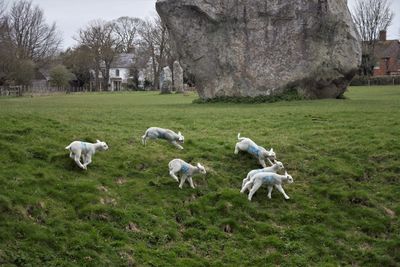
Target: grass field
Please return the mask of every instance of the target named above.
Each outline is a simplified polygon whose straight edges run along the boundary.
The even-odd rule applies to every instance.
[[[288,266],[399,266],[400,260],[400,87],[359,87],[350,89],[345,100],[328,100],[249,105],[245,104],[190,104],[196,96],[164,95],[153,93],[90,94],[0,99],[0,266]],[[237,132],[268,148],[272,146],[295,180],[294,184],[283,186],[291,199],[287,201],[275,189],[269,201],[266,188],[259,189],[250,203],[239,191],[242,180],[249,170],[258,168],[256,160],[245,154],[233,155]],[[70,158],[64,147],[74,140],[94,141],[98,139],[106,140],[110,151],[97,153],[87,171],[80,170]],[[193,178],[198,187],[193,190],[186,183],[182,191],[168,173],[167,162],[178,157],[193,163],[200,162],[207,167],[208,175]],[[162,141],[150,141],[147,147],[141,146],[140,137],[149,126],[158,126],[183,131],[186,141],[182,152]]]

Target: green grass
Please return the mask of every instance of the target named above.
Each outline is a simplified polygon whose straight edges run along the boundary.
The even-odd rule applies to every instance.
[[[400,261],[400,177],[400,87],[359,87],[350,89],[345,100],[298,101],[267,104],[191,104],[196,95],[160,95],[153,93],[90,94],[28,98],[0,98],[0,266],[294,266],[398,266]],[[268,148],[272,146],[295,180],[295,184],[284,186],[291,199],[287,201],[275,190],[270,201],[265,188],[258,190],[251,203],[239,191],[242,180],[249,170],[258,168],[256,160],[245,154],[233,155],[237,132]],[[96,139],[106,140],[111,150],[96,154],[87,172],[80,170],[70,158],[64,147],[74,140],[94,141]],[[194,163],[200,162],[208,168],[208,175],[193,178],[198,187],[193,191],[186,183],[182,191],[168,173],[167,162],[178,157]],[[186,138],[185,151],[180,151],[162,141],[150,142],[146,148],[141,145],[140,138],[146,127],[159,126],[182,131]]]

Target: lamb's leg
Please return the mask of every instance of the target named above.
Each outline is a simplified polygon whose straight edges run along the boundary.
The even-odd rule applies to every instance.
[[[173,141],[169,142],[179,149],[183,150],[184,148],[175,141]]]
[[[177,170],[176,173],[174,169],[171,169],[169,173],[171,177],[175,179],[177,183],[178,182],[179,184],[179,180],[177,176],[176,177]]]
[[[275,165],[274,164],[268,157],[267,159],[271,166]]]
[[[261,164],[263,168],[266,168],[267,167],[265,161],[263,159],[259,159],[259,163]]]
[[[189,176],[188,180],[190,184],[190,185],[194,190],[195,187],[191,176],[190,178]]]
[[[87,161],[87,155],[85,154],[81,154],[82,160],[82,164],[85,165]]]
[[[90,155],[86,155],[85,158],[84,166],[87,167],[92,161],[92,156]]]
[[[236,143],[235,148],[234,154],[238,154],[239,152],[239,143]]]
[[[242,189],[245,185],[249,180],[248,178],[247,178],[248,177],[244,178],[242,184]]]
[[[273,190],[273,186],[268,186],[268,198],[271,199],[271,194]]]
[[[73,158],[74,160],[75,156],[73,152],[70,152],[70,155],[69,155],[72,160]]]
[[[262,181],[260,180],[256,180],[255,182],[254,180],[254,184],[250,191],[250,192],[248,196],[248,199],[250,202],[255,192],[261,187],[262,183]]]
[[[281,192],[284,196],[286,200],[287,198],[287,200],[291,198],[285,193],[285,192],[282,186],[283,185],[275,185],[275,186],[279,192]]]
[[[143,136],[142,139],[142,143],[145,147],[146,145],[147,137],[145,136]]]
[[[187,174],[186,176],[185,174],[181,176],[181,180],[180,183],[179,188],[182,189],[183,185],[187,178]]]
[[[251,181],[250,181],[246,182],[246,183],[242,188],[240,192],[243,193],[247,190],[251,190],[250,189],[253,184],[253,182]]]
[[[86,166],[82,165],[82,162],[81,164],[80,159],[81,155],[77,153],[78,154],[75,154],[74,160],[79,167],[85,170],[86,170]]]

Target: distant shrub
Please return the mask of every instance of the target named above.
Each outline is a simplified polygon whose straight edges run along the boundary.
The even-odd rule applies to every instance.
[[[262,96],[252,97],[227,97],[229,96],[218,97],[210,99],[196,99],[192,102],[196,104],[219,103],[240,103],[247,104],[268,103],[272,103],[282,101],[290,101],[303,100],[304,98],[300,95],[298,94],[296,90],[291,90],[279,95]]]

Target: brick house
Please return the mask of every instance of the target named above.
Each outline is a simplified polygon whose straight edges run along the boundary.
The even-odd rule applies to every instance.
[[[374,55],[376,62],[373,72],[373,76],[399,75],[400,75],[400,40],[387,40],[386,35],[386,31],[381,31],[379,40],[375,46]]]

